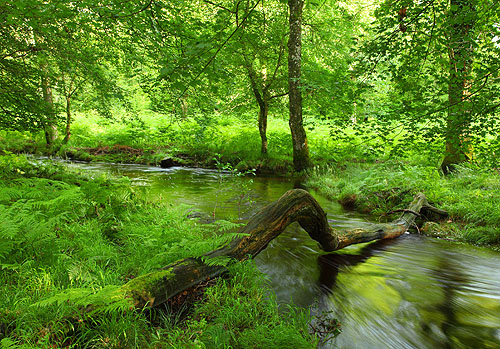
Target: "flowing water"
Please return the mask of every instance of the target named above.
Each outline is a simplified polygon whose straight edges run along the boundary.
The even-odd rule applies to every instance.
[[[310,308],[313,315],[323,319],[336,318],[341,322],[343,331],[338,337],[323,344],[325,347],[356,348],[500,348],[500,252],[412,234],[395,239],[351,246],[335,253],[325,255],[298,225],[293,224],[256,258],[257,267],[268,276],[270,285],[280,303],[291,303]],[[167,169],[137,165],[72,163],[71,166],[91,171],[108,171],[128,176],[135,185],[148,188],[148,195],[156,195],[173,204],[186,204],[206,216],[235,217],[247,218],[262,206],[277,199],[287,190],[300,185],[292,179],[257,177],[251,178],[233,178],[227,174],[211,170],[183,168],[178,167]],[[312,192],[327,213],[332,226],[339,229],[370,224],[370,218],[356,213],[343,211],[338,204],[331,202]],[[242,190],[250,195],[241,199],[237,196]],[[254,202],[251,209],[248,201]]]

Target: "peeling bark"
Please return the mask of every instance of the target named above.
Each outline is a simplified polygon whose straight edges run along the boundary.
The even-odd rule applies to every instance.
[[[307,191],[300,189],[293,189],[285,193],[281,198],[265,207],[252,217],[247,224],[238,231],[246,236],[242,238],[233,240],[230,244],[207,254],[203,257],[228,257],[235,261],[242,261],[256,256],[275,238],[283,232],[287,226],[294,222],[298,222],[301,226],[319,245],[326,252],[334,251],[353,244],[382,239],[393,239],[405,233],[414,222],[417,216],[423,217],[424,212],[431,212],[442,215],[447,213],[429,205],[423,193],[416,195],[413,201],[401,217],[391,223],[374,225],[368,228],[359,228],[342,231],[333,230],[328,223],[326,214],[319,204]],[[170,265],[158,271],[134,279],[122,286],[118,293],[120,297],[130,298],[135,307],[156,306],[165,302],[170,298],[197,284],[221,275],[228,270],[223,266],[217,265],[208,265],[200,259],[194,258],[188,258]]]

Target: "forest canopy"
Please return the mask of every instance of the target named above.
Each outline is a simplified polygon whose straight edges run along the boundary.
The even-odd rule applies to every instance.
[[[3,129],[43,131],[48,145],[70,140],[73,112],[95,111],[107,119],[120,119],[116,105],[135,121],[152,111],[159,118],[183,120],[190,117],[203,128],[215,119],[231,114],[258,127],[263,156],[268,153],[267,116],[290,120],[294,156],[302,143],[307,147],[305,128],[312,130],[318,125],[328,125],[330,138],[363,147],[368,142],[373,152],[388,151],[397,156],[419,148],[442,158],[443,171],[457,163],[472,160],[496,164],[499,94],[499,45],[500,26],[498,2],[491,0],[362,1],[354,2],[312,1],[208,1],[77,1],[19,1],[1,3],[0,124]],[[298,67],[290,69],[292,41],[300,43]],[[309,164],[308,150],[304,149],[305,162],[298,170]],[[58,127],[64,134],[58,138]]]

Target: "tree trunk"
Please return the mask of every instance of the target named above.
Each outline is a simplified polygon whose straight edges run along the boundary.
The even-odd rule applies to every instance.
[[[46,141],[48,147],[52,147],[54,143],[57,138],[57,127],[54,118],[55,118],[52,91],[49,84],[48,78],[45,76],[43,76],[41,81],[42,89],[42,93],[44,101],[47,107],[47,112],[48,114],[44,123],[44,130]]]
[[[187,95],[183,95],[180,100],[181,108],[182,118],[183,120],[186,119],[188,111]]]
[[[278,200],[265,207],[252,217],[247,224],[239,230],[239,234],[246,234],[243,238],[233,240],[229,245],[206,254],[204,258],[224,257],[234,261],[242,261],[254,257],[264,249],[275,238],[282,233],[289,224],[297,222],[307,231],[311,238],[317,241],[322,249],[327,252],[337,250],[350,245],[380,239],[391,239],[397,237],[406,232],[414,222],[416,217],[431,211],[442,215],[443,211],[438,210],[429,205],[423,194],[418,194],[408,208],[400,218],[391,223],[383,224],[375,224],[368,228],[358,228],[345,231],[335,231],[329,226],[326,214],[316,200],[306,191],[299,189],[294,189],[287,192]],[[170,265],[161,270],[141,276],[130,281],[119,289],[114,296],[117,300],[127,298],[137,308],[160,305],[169,299],[193,286],[222,274],[226,272],[226,267],[219,265],[210,265],[203,262],[201,258],[188,258]]]
[[[65,136],[63,142],[65,144],[67,144],[71,136],[71,125],[72,121],[71,112],[71,98],[70,96],[66,96],[66,125]]]
[[[269,108],[269,101],[270,99],[269,92],[266,87],[262,88],[262,93],[258,86],[259,82],[256,74],[251,64],[245,59],[245,66],[247,70],[252,89],[257,103],[259,107],[258,124],[259,132],[261,140],[261,154],[266,155],[268,151],[267,130],[267,120]],[[263,84],[265,86],[265,78]]]
[[[289,124],[292,136],[293,150],[293,157],[294,167],[296,171],[301,171],[307,168],[310,164],[309,153],[306,135],[303,125],[302,112],[302,99],[300,87],[301,69],[301,32],[302,12],[304,0],[288,0],[290,14],[289,19],[290,34],[288,44],[288,69],[289,91]]]
[[[261,139],[261,154],[265,155],[268,151],[267,128],[267,121],[269,106],[269,101],[266,97],[266,93],[264,90],[264,95],[260,104],[259,102],[259,116],[258,121],[259,131]]]
[[[471,37],[475,15],[475,9],[471,0],[451,0],[449,13],[450,27],[450,33],[448,45],[449,63],[448,98],[449,104],[445,137],[446,144],[445,155],[441,166],[444,172],[447,173],[453,170],[454,165],[468,160],[467,129],[470,122],[471,110],[468,102],[463,100],[466,96],[467,90],[466,84],[469,79],[472,66],[473,40]]]

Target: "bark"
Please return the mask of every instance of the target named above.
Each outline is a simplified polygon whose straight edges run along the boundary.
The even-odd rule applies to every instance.
[[[265,155],[268,151],[267,128],[267,120],[268,116],[270,95],[269,94],[268,88],[264,87],[260,89],[258,85],[259,83],[256,72],[245,56],[245,67],[246,67],[254,96],[259,107],[258,124],[259,132],[261,139],[261,154]],[[263,85],[266,85],[265,74],[263,80]]]
[[[53,101],[52,89],[51,88],[47,77],[43,75],[41,82],[43,99],[47,106],[48,114],[45,121],[44,126],[44,130],[47,146],[52,147],[54,143],[57,138],[57,127],[54,120],[55,116]]]
[[[264,96],[263,100],[262,98],[262,103],[259,103],[259,116],[258,120],[259,132],[261,139],[261,153],[263,154],[267,154],[268,150],[267,129],[267,122],[269,106],[269,99]]]
[[[448,111],[445,138],[446,143],[445,154],[441,167],[445,173],[452,171],[455,165],[468,160],[467,129],[470,122],[471,112],[467,102],[464,102],[467,92],[467,82],[470,78],[470,74],[472,66],[473,43],[472,34],[472,29],[474,21],[474,6],[472,0],[451,0],[450,5],[449,19],[451,23],[448,46],[449,66],[448,95],[449,106]]]
[[[296,171],[301,171],[310,166],[309,152],[308,147],[306,134],[303,126],[302,111],[302,97],[300,88],[301,68],[301,33],[302,13],[304,2],[303,0],[288,0],[290,13],[289,16],[289,23],[290,31],[288,45],[288,69],[289,91],[289,124],[292,136],[293,150],[293,157],[294,167]]]
[[[307,191],[300,189],[294,189],[287,192],[278,200],[262,209],[249,220],[248,224],[238,231],[246,237],[234,240],[226,246],[205,255],[205,257],[226,257],[234,261],[242,261],[254,257],[259,253],[291,223],[298,222],[311,238],[318,242],[321,249],[328,252],[337,250],[350,245],[380,239],[391,239],[399,236],[407,231],[410,226],[414,224],[415,218],[426,210],[438,213],[444,213],[429,205],[423,194],[418,194],[408,208],[400,218],[391,223],[374,225],[368,228],[360,228],[343,231],[335,231],[329,226],[326,214],[316,200]],[[118,298],[128,297],[135,307],[156,306],[165,302],[170,298],[188,289],[193,286],[220,275],[226,272],[226,267],[218,265],[209,265],[196,258],[189,258],[170,265],[157,272],[150,273],[132,280],[123,286],[117,293]]]
[[[188,110],[187,96],[185,95],[183,96],[182,96],[180,100],[181,106],[182,119],[184,120],[187,116]]]
[[[63,144],[67,144],[71,136],[71,125],[72,121],[71,110],[71,98],[70,96],[66,96],[66,125],[65,136],[63,140]]]

